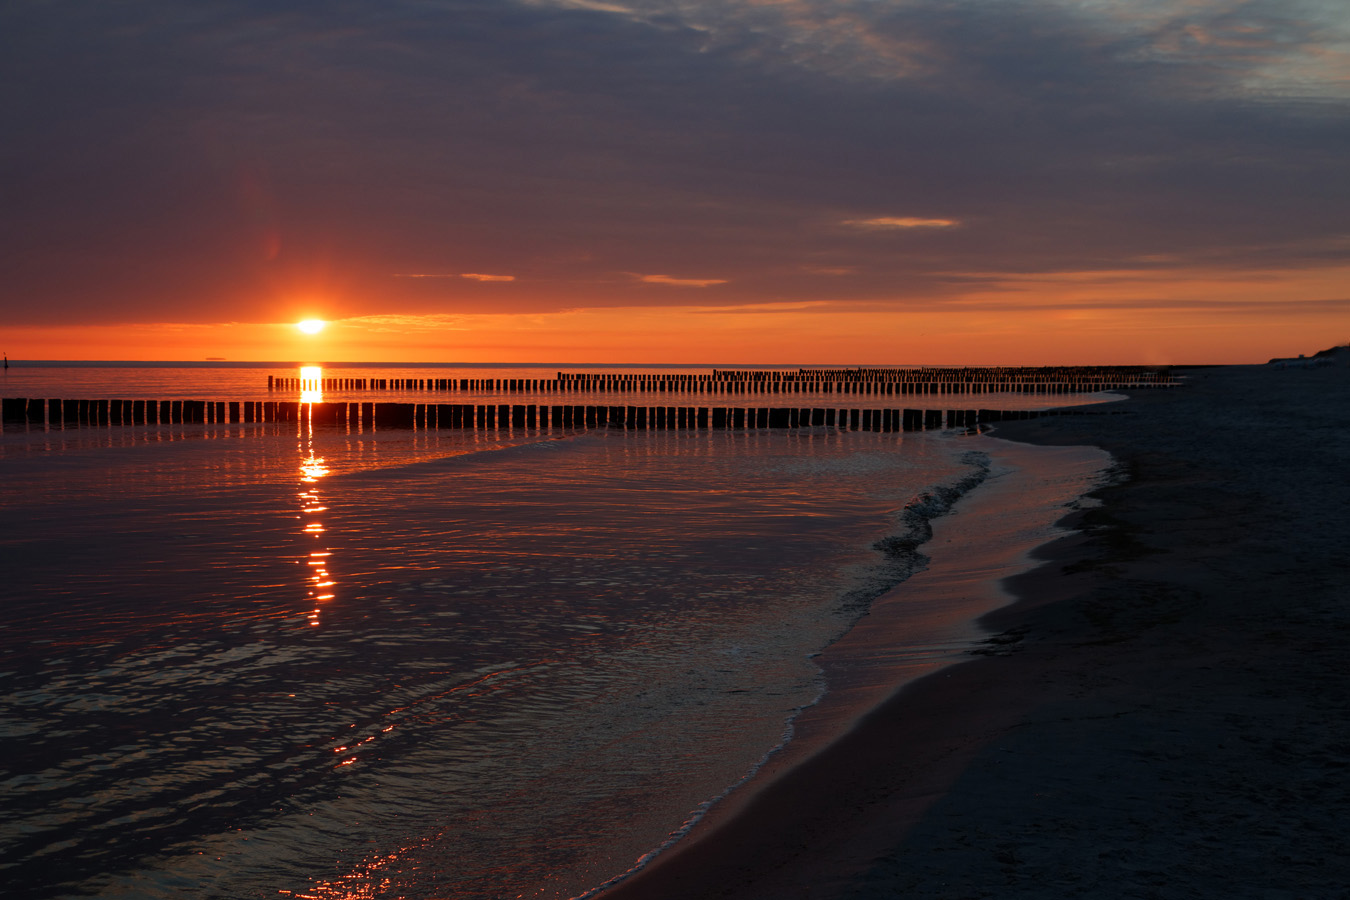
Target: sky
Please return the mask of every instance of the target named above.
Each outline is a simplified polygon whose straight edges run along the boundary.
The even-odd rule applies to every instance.
[[[188,359],[356,361],[998,365],[1252,363],[1350,342],[1350,3],[1331,0],[439,0],[213,2],[6,0],[0,11],[0,347],[10,359]],[[293,327],[307,317],[330,322],[312,337]]]

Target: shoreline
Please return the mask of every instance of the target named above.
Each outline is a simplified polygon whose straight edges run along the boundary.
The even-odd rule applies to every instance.
[[[650,882],[670,880],[668,867],[725,868],[735,860],[710,862],[722,846],[741,842],[725,839],[727,829],[735,830],[743,817],[758,823],[750,827],[762,829],[762,796],[783,790],[800,791],[798,770],[805,768],[817,782],[819,765],[830,766],[842,743],[881,707],[935,675],[974,659],[1009,652],[982,620],[1017,599],[1002,586],[1007,577],[1036,569],[1038,548],[1076,536],[1065,526],[1079,517],[1082,497],[1103,480],[1114,463],[1109,454],[1092,447],[1042,448],[983,435],[959,439],[989,458],[989,471],[976,488],[959,496],[948,510],[926,520],[932,536],[916,549],[928,562],[871,603],[868,613],[817,657],[829,687],[822,699],[796,716],[792,741],[768,758],[753,778],[714,805],[687,836],[617,882],[581,896],[611,898],[680,896],[689,888],[673,885],[670,892]],[[772,818],[779,827],[786,819],[776,803]],[[831,790],[814,800],[819,805],[839,786],[827,778]]]
[[[1340,849],[1350,798],[1343,774],[1350,750],[1350,598],[1347,594],[1345,441],[1350,439],[1350,397],[1344,353],[1336,366],[1306,371],[1237,367],[1199,371],[1178,391],[1131,397],[1120,416],[1052,417],[999,426],[997,436],[1044,446],[1101,446],[1120,462],[1128,477],[1092,492],[1104,505],[1073,514],[1082,530],[1039,548],[1040,565],[1005,582],[1018,600],[981,618],[1011,652],[961,663],[908,684],[837,741],[743,800],[733,815],[600,896],[609,900],[672,898],[777,898],[1157,896],[1342,896],[1350,866]]]

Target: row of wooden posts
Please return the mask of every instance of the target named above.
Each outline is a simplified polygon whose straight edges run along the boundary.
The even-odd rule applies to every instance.
[[[775,429],[821,426],[867,431],[910,431],[1033,418],[1041,415],[1078,414],[1081,410],[1049,411],[983,409],[858,409],[774,407],[640,406],[373,403],[303,403],[295,401],[79,400],[9,398],[2,400],[4,423],[63,427],[202,423],[206,424],[288,422],[366,430],[384,428],[515,430],[606,427],[639,430]]]
[[[1174,386],[1175,382],[1170,372],[1144,367],[1040,367],[1032,368],[874,369],[775,371],[715,371],[711,374],[558,373],[553,379],[497,378],[304,378],[273,376],[268,377],[268,391],[313,390],[331,392],[382,391],[462,393],[477,392],[510,393],[604,393],[608,392],[706,394],[855,394],[880,396],[946,394],[974,394],[1002,392],[1056,394]]]

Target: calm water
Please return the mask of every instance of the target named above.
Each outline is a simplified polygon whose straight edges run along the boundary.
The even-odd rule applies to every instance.
[[[812,656],[846,630],[870,600],[904,574],[872,545],[902,529],[902,509],[933,485],[954,483],[981,471],[970,441],[948,433],[872,434],[835,431],[496,433],[401,431],[360,432],[271,424],[53,429],[8,425],[0,435],[2,620],[0,624],[0,800],[0,881],[6,897],[574,897],[618,875],[667,842],[784,741],[793,716],[825,688]],[[263,399],[270,369],[11,369],[3,396]]]

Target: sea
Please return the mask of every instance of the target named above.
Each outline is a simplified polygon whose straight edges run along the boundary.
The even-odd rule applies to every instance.
[[[677,844],[726,798],[754,791],[768,764],[793,748],[799,715],[831,700],[831,673],[821,657],[881,603],[899,626],[878,679],[890,691],[921,672],[967,659],[986,637],[975,622],[991,601],[943,597],[942,628],[932,628],[933,597],[905,591],[915,572],[940,580],[951,563],[924,551],[935,520],[956,515],[998,484],[1020,513],[967,523],[1007,551],[1007,567],[981,570],[987,582],[1026,564],[1026,549],[1060,535],[1056,521],[1107,474],[1104,454],[1018,448],[976,428],[880,433],[821,426],[771,430],[401,429],[316,425],[305,421],[91,426],[4,422],[0,449],[0,895],[12,898],[549,898],[592,897]],[[290,364],[12,363],[0,378],[3,398],[270,400],[298,398],[268,389],[268,376],[298,377]],[[327,365],[332,378],[551,379],[558,372],[708,373],[711,366]],[[484,391],[449,396],[367,391],[326,395],[323,400],[482,403],[565,402]],[[981,394],[981,408],[1036,408],[1109,402],[1118,395]],[[690,405],[823,405],[770,395],[749,400],[708,396],[678,401]],[[926,398],[830,398],[830,406],[923,407]],[[570,395],[565,403],[656,404],[650,395]]]

